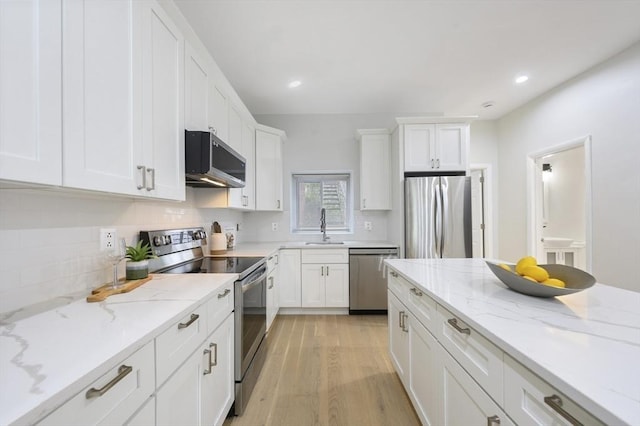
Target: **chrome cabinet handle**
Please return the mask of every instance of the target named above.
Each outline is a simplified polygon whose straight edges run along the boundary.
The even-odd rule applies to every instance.
[[[440,166],[440,159],[436,159],[436,168],[438,168],[439,170]]]
[[[495,415],[493,416],[487,417],[487,426],[499,425],[501,424],[499,416]]]
[[[145,166],[143,165],[138,165],[137,168],[137,170],[141,170],[142,172],[142,183],[141,185],[137,185],[137,189],[139,190],[145,188],[146,188],[146,175]]]
[[[566,420],[574,426],[582,426],[584,425],[563,408],[563,401],[558,395],[554,394],[552,396],[548,396],[544,397],[544,402],[560,415]]]
[[[132,366],[127,366],[123,364],[118,369],[118,375],[101,388],[100,389],[92,388],[88,390],[85,395],[87,399],[91,399],[95,397],[99,397],[103,395],[107,392],[127,375],[132,372]]]
[[[192,324],[197,320],[198,320],[199,316],[198,314],[191,314],[190,319],[188,322],[184,323],[179,323],[178,325],[178,329],[183,329],[188,327]]]
[[[276,258],[275,265],[279,265],[279,254],[276,254],[275,257]]]
[[[404,329],[404,311],[399,311],[399,326],[403,331]]]
[[[146,171],[150,173],[151,173],[151,185],[149,188],[148,186],[146,187],[147,191],[150,191],[155,189],[155,168],[147,168]]]
[[[408,318],[408,314],[404,314],[403,312],[403,318],[404,316],[403,323],[403,328],[402,328],[404,332],[408,332],[409,331],[407,326],[406,323],[406,319]]]
[[[210,343],[209,346],[210,349],[213,348],[213,361],[212,363],[210,358],[210,371],[212,366],[217,366],[217,343]]]
[[[274,283],[274,279],[273,277],[269,277],[269,281],[272,283],[268,286],[268,289],[272,289],[274,286],[273,281]]]
[[[217,296],[219,300],[220,299],[226,297],[231,291],[231,290],[227,288],[222,294],[218,294]]]
[[[277,209],[280,209],[281,207],[281,201],[279,200],[277,200]]]
[[[324,266],[321,266],[321,276],[324,276]]]
[[[431,159],[431,167],[432,169],[435,168],[434,159]]]
[[[211,351],[210,349],[206,349],[203,351],[203,355],[208,355],[209,360],[208,365],[208,367],[203,371],[203,375],[207,375],[212,373],[212,360]]]
[[[397,272],[393,271],[390,271],[391,276],[394,277],[398,277],[398,276]]]
[[[460,333],[470,335],[470,329],[468,328],[463,328],[458,325],[457,320],[458,319],[452,318],[447,320],[448,323]]]
[[[419,290],[418,290],[414,287],[413,289],[412,287],[410,291],[416,295],[417,296],[421,297],[423,294],[423,292]]]
[[[366,198],[363,198],[363,209],[367,208],[366,207]]]
[[[326,266],[326,276],[329,276],[329,266]]]

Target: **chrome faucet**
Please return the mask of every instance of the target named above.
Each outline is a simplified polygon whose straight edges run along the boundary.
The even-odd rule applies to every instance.
[[[326,235],[326,209],[322,207],[321,211],[320,226],[320,231],[322,232],[323,236],[322,241],[325,242],[329,240],[331,238]]]

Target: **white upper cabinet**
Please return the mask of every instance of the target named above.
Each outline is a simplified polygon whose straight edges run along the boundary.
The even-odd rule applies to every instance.
[[[143,111],[142,122],[143,159],[146,169],[145,188],[152,197],[180,200],[185,200],[184,128],[184,40],[183,35],[158,3],[151,0],[143,9],[142,20],[142,60],[143,70],[142,79]]]
[[[0,1],[0,179],[4,179],[58,185],[62,182],[62,168],[61,153],[62,139],[61,116],[61,45],[62,41],[61,0],[25,0],[21,1]]]
[[[221,139],[225,142],[232,148],[236,151],[245,157],[245,152],[243,152],[243,143],[242,139],[243,127],[243,123],[240,115],[234,107],[230,105],[229,110],[229,132],[227,140]]]
[[[218,136],[221,140],[226,141],[228,138],[229,114],[228,101],[228,96],[212,81],[209,86],[209,125],[212,132]]]
[[[404,168],[406,172],[443,171],[455,171],[466,172],[468,168],[469,136],[469,125],[465,123],[419,123],[417,124],[405,124],[403,128],[404,140]]]
[[[204,59],[199,56],[189,43],[185,43],[185,129],[190,130],[208,131],[209,114],[208,113],[209,103],[208,99],[209,83],[210,78]]]
[[[279,130],[269,128],[265,126],[260,126],[256,131],[256,172],[255,176],[256,210],[263,211],[283,211],[283,173],[282,142],[285,137],[285,133]]]
[[[242,150],[240,151],[246,160],[246,167],[245,186],[242,188],[229,189],[228,202],[229,207],[237,208],[247,210],[255,210],[255,130],[252,125],[242,124],[241,133]]]
[[[63,95],[63,122],[65,139],[63,147],[63,186],[148,197],[184,200],[184,41],[178,29],[155,1],[70,0],[64,4]]]
[[[106,0],[74,0],[65,2],[63,12],[64,28],[63,71],[63,83],[64,169],[63,182],[65,186],[135,195],[142,193],[137,187],[141,185],[145,170],[139,170],[136,166],[144,164],[141,142],[142,123],[140,113],[142,102],[139,90],[142,76],[140,19],[141,9],[138,2],[132,0],[115,2]]]
[[[385,129],[358,130],[360,145],[360,210],[391,210],[391,174],[390,151],[391,147],[389,131]]]

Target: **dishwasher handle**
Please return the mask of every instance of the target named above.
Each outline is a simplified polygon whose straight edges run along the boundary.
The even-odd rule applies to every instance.
[[[350,248],[349,251],[349,255],[379,255],[398,256],[398,248]]]

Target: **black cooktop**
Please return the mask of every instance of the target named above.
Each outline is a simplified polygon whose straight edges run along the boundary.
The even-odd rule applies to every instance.
[[[265,259],[261,257],[204,257],[161,272],[163,273],[236,273],[241,274],[241,278],[254,270]]]

